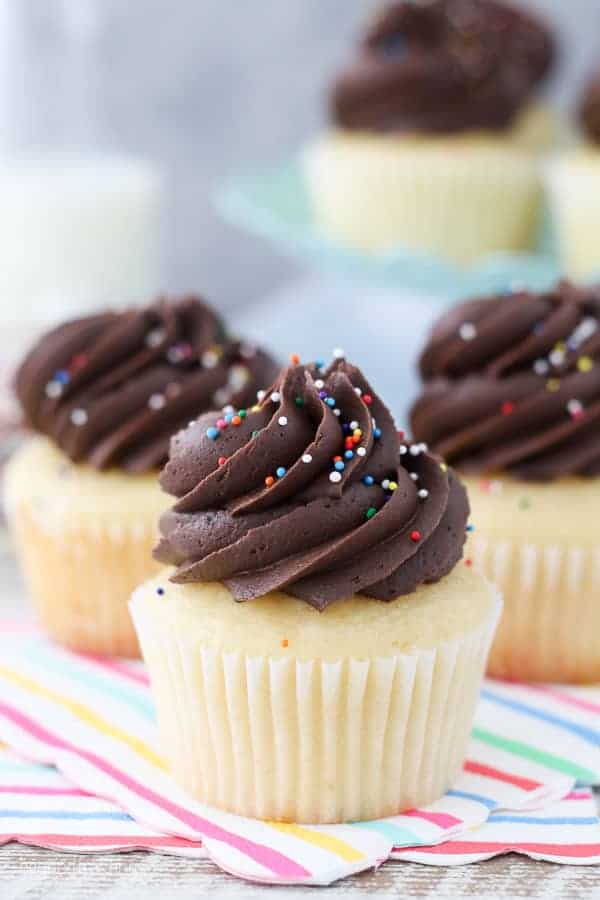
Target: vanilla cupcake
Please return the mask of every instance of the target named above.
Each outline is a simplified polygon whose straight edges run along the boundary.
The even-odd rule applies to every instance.
[[[471,264],[480,256],[498,251],[520,251],[532,248],[538,233],[542,196],[538,155],[552,144],[554,130],[550,114],[531,104],[533,94],[553,63],[553,40],[547,28],[532,16],[498,0],[435,0],[426,4],[395,2],[386,7],[367,31],[354,62],[337,77],[330,106],[333,128],[306,150],[305,169],[316,217],[326,234],[358,249],[381,252],[397,246],[437,255],[460,264]]]
[[[45,335],[27,356],[16,376],[16,390],[28,425],[37,433],[10,461],[5,478],[6,505],[22,567],[39,620],[48,633],[59,642],[81,651],[129,656],[139,655],[137,641],[126,603],[135,585],[159,569],[150,556],[156,535],[156,519],[168,503],[158,485],[158,468],[166,461],[169,438],[195,415],[217,405],[253,403],[258,388],[271,382],[278,368],[268,356],[229,337],[217,316],[198,299],[191,297],[172,302],[160,301],[146,308],[104,313],[68,322]]]
[[[566,272],[573,277],[600,277],[600,251],[598,237],[600,230],[600,70],[589,83],[581,103],[580,118],[584,139],[578,146],[552,161],[548,166],[547,179],[556,228],[562,264]]]
[[[489,672],[494,676],[526,680],[587,682],[600,680],[600,542],[596,525],[600,512],[600,293],[563,283],[545,294],[522,293],[470,301],[453,308],[436,324],[419,362],[425,385],[411,412],[412,431],[458,468],[469,492],[474,530],[467,551],[475,567],[496,582],[504,596],[504,613],[490,657]]]
[[[392,417],[357,368],[338,359],[325,371],[293,364],[256,407],[227,425],[208,414],[174,438],[161,483],[178,500],[161,518],[157,558],[173,567],[135,591],[131,606],[156,701],[163,750],[177,781],[198,799],[246,816],[316,823],[378,818],[433,801],[444,793],[460,772],[486,658],[499,612],[498,592],[484,579],[460,563],[469,508],[464,489],[450,470],[420,447],[401,444]]]

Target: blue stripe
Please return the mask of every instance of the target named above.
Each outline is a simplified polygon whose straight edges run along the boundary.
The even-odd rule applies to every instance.
[[[30,772],[36,772],[48,774],[57,772],[53,765],[36,764],[30,763],[26,761],[21,762],[17,761],[0,761],[0,771],[5,772],[13,771],[21,773]]]
[[[489,820],[490,825],[498,822],[505,823],[540,825],[597,825],[599,820],[596,816],[586,817],[557,817],[551,818],[519,816],[517,815],[492,815]]]
[[[382,820],[372,820],[367,822],[351,823],[357,827],[374,831],[379,833],[390,840],[395,847],[401,847],[418,846],[423,844],[424,840],[422,839],[409,829],[401,826],[397,826],[388,821]]]
[[[134,691],[120,681],[117,688],[108,675],[101,675],[69,662],[58,659],[53,652],[47,650],[44,643],[40,641],[31,647],[31,651],[27,655],[29,659],[35,663],[39,663],[45,668],[70,680],[93,690],[98,691],[112,697],[115,701],[124,703],[136,709],[143,717],[154,719],[155,715],[154,705],[149,698]]]
[[[520,701],[508,699],[498,695],[487,689],[481,690],[481,696],[485,699],[534,718],[560,727],[580,737],[587,742],[600,747],[600,733],[588,727],[575,723],[563,718],[541,710]]]
[[[0,811],[0,818],[19,819],[48,819],[95,820],[134,821],[132,817],[123,812],[101,811],[94,812],[49,810],[16,810],[4,809]]]
[[[455,789],[447,790],[447,796],[453,796],[473,801],[481,804],[491,810],[497,809],[498,802],[487,797],[473,793]]]

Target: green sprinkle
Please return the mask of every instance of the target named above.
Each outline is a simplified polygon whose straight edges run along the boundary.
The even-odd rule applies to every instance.
[[[377,510],[375,507],[369,507],[367,511],[366,512],[366,519],[370,519],[376,514]]]
[[[247,417],[247,410],[245,409],[240,409],[238,412],[239,417],[243,419]]]
[[[300,396],[296,396],[295,399],[295,405],[301,408],[304,404],[304,399]]]
[[[259,434],[259,430],[253,430],[252,433],[252,438],[254,438]]]
[[[524,496],[519,499],[519,503],[518,505],[520,510],[526,510],[530,508],[531,504],[529,498]]]

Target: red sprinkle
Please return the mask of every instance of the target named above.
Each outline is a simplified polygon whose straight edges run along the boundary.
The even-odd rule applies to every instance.
[[[85,366],[88,362],[88,355],[84,353],[78,353],[73,356],[68,365],[69,372],[74,373],[78,371]]]
[[[241,424],[242,420],[242,418],[238,415],[234,415],[231,421],[231,424],[235,426],[239,426]]]
[[[290,357],[290,361],[292,365],[298,365],[300,362],[300,357],[297,353],[293,353]]]
[[[403,430],[399,430],[397,434],[400,441],[403,441],[405,437],[405,433]]]
[[[465,560],[465,564],[467,567],[471,567],[472,565],[472,559],[468,558],[466,559]]]
[[[265,484],[267,487],[271,487],[274,483],[275,480],[273,476],[267,476],[265,479]]]
[[[410,535],[410,539],[414,542],[418,542],[421,538],[421,533],[417,530],[413,530]]]
[[[223,456],[220,456],[218,459],[218,465],[221,466],[225,464],[227,460],[227,458]]]
[[[282,639],[281,644],[282,648],[286,648],[289,646],[289,642],[287,638],[283,638],[285,639]]]
[[[371,405],[372,401],[372,396],[368,394],[363,394],[361,400],[362,398],[363,402],[368,406]]]
[[[338,455],[333,457],[333,462],[336,462],[343,461],[341,456]]]
[[[222,418],[221,418],[217,420],[216,425],[219,429],[223,429],[227,427],[227,422]]]
[[[507,415],[511,414],[514,410],[514,404],[509,401],[505,401],[501,407],[501,411],[503,415]]]
[[[348,437],[345,441],[345,448],[348,449],[353,449],[354,445],[354,440],[352,437]]]

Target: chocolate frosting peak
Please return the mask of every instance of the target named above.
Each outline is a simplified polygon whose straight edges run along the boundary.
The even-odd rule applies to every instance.
[[[581,107],[580,115],[583,128],[586,135],[593,143],[600,145],[600,69],[589,82],[585,91]]]
[[[170,437],[194,416],[218,404],[252,402],[258,388],[273,381],[278,367],[265,353],[228,336],[220,320],[211,309],[194,296],[172,301],[160,300],[151,306],[118,312],[111,311],[67,322],[43,336],[27,356],[16,375],[16,390],[29,426],[51,438],[74,462],[86,462],[99,469],[116,466],[132,472],[147,471],[166,462]]]
[[[464,473],[488,473],[504,471],[528,480],[548,480],[571,475],[600,476],[600,289],[579,289],[564,281],[546,293],[517,293],[473,300],[454,307],[438,321],[421,356],[420,367],[425,385],[411,412],[412,429],[417,439],[426,441]]]
[[[547,27],[531,15],[499,0],[436,0],[426,3],[400,1],[385,7],[363,37],[356,59],[339,74],[334,86],[331,103],[333,120],[340,126],[349,130],[449,133],[478,129],[499,130],[509,127],[550,68],[554,57],[554,40]]]
[[[237,600],[250,600],[280,588],[320,609],[358,592],[384,600],[414,591],[419,584],[437,581],[452,569],[462,554],[468,509],[465,491],[453,474],[421,445],[407,446],[398,434],[390,414],[358,369],[339,358],[324,372],[313,366],[292,365],[254,408],[234,414],[207,414],[172,439],[169,460],[161,476],[162,486],[179,500],[160,520],[161,541],[155,553],[158,560],[175,565],[174,582],[223,580]]]

